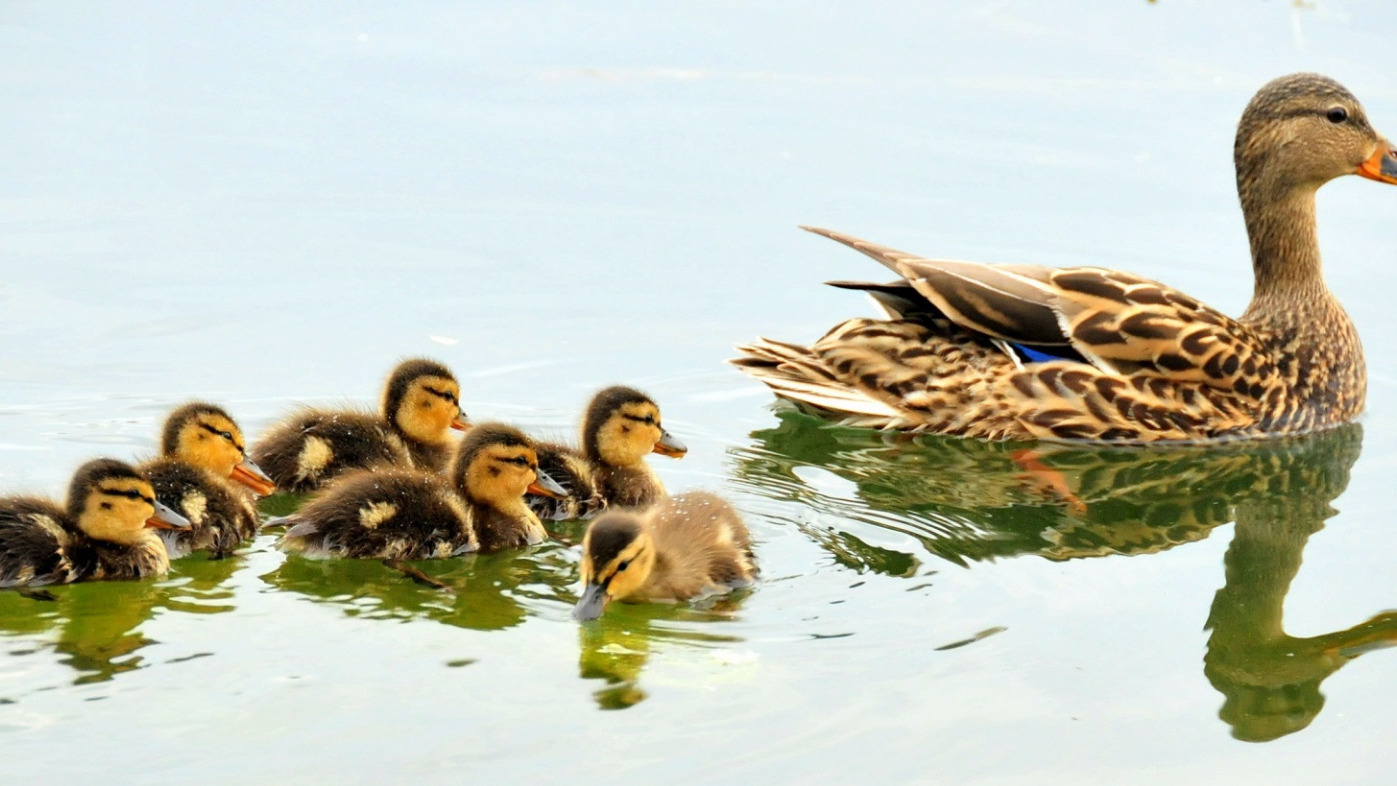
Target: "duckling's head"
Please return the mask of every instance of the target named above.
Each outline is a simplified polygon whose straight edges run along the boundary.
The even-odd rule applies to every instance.
[[[124,462],[108,459],[97,459],[82,465],[75,474],[68,492],[67,513],[81,531],[93,539],[124,545],[136,545],[150,539],[146,528],[187,529],[191,526],[186,519],[157,501],[151,484],[139,471]]]
[[[584,452],[588,458],[612,466],[628,466],[640,462],[645,455],[654,452],[673,457],[682,457],[687,451],[686,446],[662,428],[660,408],[651,398],[637,390],[623,386],[612,386],[599,391],[593,398],[584,417],[582,428]]]
[[[638,592],[650,576],[655,563],[655,553],[652,540],[637,515],[623,511],[611,511],[595,519],[584,536],[580,571],[584,589],[573,615],[576,620],[585,621],[598,618],[612,599],[628,597]]]
[[[1257,200],[1280,200],[1297,189],[1313,190],[1329,180],[1351,173],[1383,182],[1397,183],[1397,153],[1390,142],[1373,130],[1359,101],[1344,87],[1328,77],[1308,72],[1279,77],[1261,88],[1248,104],[1239,123],[1234,151],[1239,189],[1245,205]]]
[[[450,439],[450,429],[464,430],[469,427],[459,404],[460,386],[453,374],[443,365],[432,360],[419,358],[401,362],[390,374],[385,384],[381,405],[381,415],[401,432],[417,442],[435,445],[446,444]]]
[[[247,458],[244,437],[239,427],[223,408],[203,402],[192,402],[176,409],[167,418],[162,432],[161,452],[164,456],[203,468],[222,478],[232,478],[262,495],[270,494],[275,488],[275,484],[256,463]]]
[[[536,449],[532,440],[517,429],[500,423],[487,423],[472,427],[458,447],[452,472],[459,489],[470,502],[497,508],[513,507],[522,504],[525,492],[558,498],[566,496],[565,490],[538,468]]]

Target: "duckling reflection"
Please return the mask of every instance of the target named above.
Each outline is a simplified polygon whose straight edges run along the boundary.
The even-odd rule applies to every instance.
[[[424,575],[447,588],[424,585],[375,560],[319,560],[290,555],[282,565],[261,577],[269,585],[306,596],[313,602],[342,607],[346,616],[386,621],[431,620],[456,627],[485,631],[511,628],[523,624],[536,600],[571,603],[575,569],[564,545],[547,542],[528,551],[412,563]]]
[[[1359,451],[1361,432],[1356,425],[1334,442],[1333,463],[1298,466],[1289,472],[1277,472],[1269,478],[1271,496],[1238,507],[1235,533],[1225,556],[1226,584],[1215,596],[1206,627],[1212,629],[1205,658],[1205,675],[1225,699],[1218,716],[1232,727],[1233,736],[1243,741],[1266,742],[1307,728],[1325,705],[1320,683],[1347,663],[1370,649],[1397,644],[1397,612],[1385,612],[1351,628],[1302,639],[1288,635],[1283,628],[1284,599],[1302,563],[1302,552],[1308,540],[1336,512],[1330,504],[1347,486],[1350,468]]]
[[[642,676],[653,649],[674,646],[697,648],[741,642],[741,638],[713,633],[713,623],[731,620],[740,606],[745,590],[733,594],[714,596],[696,604],[681,606],[654,604],[632,605],[621,604],[593,624],[579,626],[579,675],[584,681],[600,680],[603,686],[593,691],[593,697],[600,709],[625,709],[646,700],[648,693],[642,686]],[[690,629],[683,625],[690,621],[698,623]]]
[[[0,632],[40,644],[11,650],[11,654],[28,654],[46,657],[58,656],[58,661],[75,670],[74,685],[109,681],[119,675],[146,667],[150,660],[141,650],[155,642],[141,628],[160,608],[180,613],[222,614],[234,610],[230,600],[234,593],[226,584],[242,563],[239,558],[215,559],[207,555],[197,555],[178,562],[166,581],[80,583],[49,588],[27,597],[14,592],[0,592]],[[27,687],[33,690],[47,690],[50,686],[40,684]]]

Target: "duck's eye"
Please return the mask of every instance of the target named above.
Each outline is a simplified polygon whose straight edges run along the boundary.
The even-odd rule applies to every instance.
[[[1348,118],[1348,113],[1346,109],[1342,107],[1332,107],[1326,114],[1328,120],[1333,123],[1337,124],[1345,122]]]
[[[616,569],[616,573],[623,572],[628,568],[631,563],[630,559],[620,562]]]
[[[232,433],[228,431],[220,431],[219,435],[230,442],[234,442],[234,438]]]

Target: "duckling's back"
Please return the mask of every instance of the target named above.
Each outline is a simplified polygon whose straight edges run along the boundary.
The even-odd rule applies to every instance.
[[[712,592],[720,592],[750,583],[757,573],[748,529],[735,509],[725,500],[711,492],[691,491],[661,500],[646,512],[644,521],[656,546],[657,562],[647,596],[685,598]]]
[[[299,552],[308,556],[395,559],[426,559],[447,557],[475,550],[478,546],[466,504],[437,477],[419,471],[394,469],[348,473],[286,520],[289,527],[280,544],[283,550]]]
[[[252,459],[276,482],[278,488],[295,493],[306,493],[320,488],[338,476],[350,470],[380,466],[411,467],[415,464],[402,440],[378,416],[357,412],[335,412],[311,410],[297,415],[274,427],[260,438],[251,450]]]
[[[141,470],[150,481],[159,500],[190,520],[190,530],[161,530],[160,535],[171,558],[179,558],[201,548],[225,555],[256,534],[259,522],[256,507],[251,495],[201,468],[173,459],[157,459],[142,466]]]
[[[21,497],[0,500],[0,587],[35,586],[73,582],[81,578],[81,569],[69,559],[68,550],[76,536],[64,527],[65,513],[48,500]]]
[[[594,464],[577,450],[561,443],[536,443],[536,452],[540,469],[562,487],[567,493],[566,497],[557,499],[537,494],[530,494],[525,497],[530,507],[541,519],[559,521],[589,519],[601,512],[608,505],[597,482],[597,470]]]

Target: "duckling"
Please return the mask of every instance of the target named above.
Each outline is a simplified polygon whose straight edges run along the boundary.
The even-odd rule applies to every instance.
[[[542,525],[522,501],[526,489],[561,495],[562,490],[544,475],[537,474],[537,460],[528,438],[509,426],[486,424],[472,428],[459,447],[449,480],[420,470],[389,468],[356,471],[345,475],[284,521],[289,527],[281,542],[281,549],[316,556],[418,560],[456,556],[478,550],[486,552],[535,543],[545,536]]]
[[[356,411],[306,410],[271,428],[253,445],[252,456],[280,488],[297,493],[313,491],[349,469],[383,465],[443,472],[450,460],[452,448],[450,429],[465,430],[468,426],[459,405],[460,386],[452,373],[444,365],[428,359],[409,359],[399,364],[386,379],[378,416]]]
[[[597,469],[580,451],[566,444],[554,442],[537,442],[536,448],[539,467],[564,490],[564,496],[558,497],[530,494],[525,497],[529,506],[540,519],[559,521],[591,519],[607,507],[607,502],[599,485]]]
[[[273,482],[255,463],[246,457],[243,433],[223,408],[205,402],[193,402],[177,408],[167,417],[162,431],[161,457],[139,467],[156,491],[157,499],[183,515],[193,525],[187,530],[169,530],[162,533],[170,558],[179,558],[202,548],[224,555],[257,533],[259,518],[253,494],[266,495],[275,489]]]
[[[535,444],[519,430],[503,424],[491,423],[474,427],[461,441],[453,466],[452,475],[459,491],[470,506],[474,526],[483,552],[527,546],[542,541],[547,535],[538,517],[525,501],[525,493],[555,498],[565,497],[567,493],[547,472],[540,468]]]
[[[611,386],[596,393],[588,405],[581,428],[583,448],[580,452],[567,446],[553,443],[539,445],[539,463],[569,494],[561,500],[532,498],[529,503],[539,515],[556,520],[591,517],[608,505],[616,507],[645,507],[666,496],[663,484],[644,460],[644,456],[652,452],[676,458],[686,455],[687,447],[662,427],[659,407],[649,396],[626,386]]]
[[[65,507],[45,499],[26,497],[0,499],[0,587],[33,586],[89,580],[139,578],[164,574],[170,565],[163,541],[149,528],[189,528],[189,522],[156,499],[152,485],[138,470],[122,462],[100,458],[81,465],[71,481]]]
[[[702,595],[724,592],[750,583],[757,575],[749,531],[733,507],[716,494],[696,490],[663,500],[645,512],[610,511],[594,520],[583,539],[581,569],[584,589],[573,616],[581,622],[598,618],[612,599],[627,602],[686,600]]]

